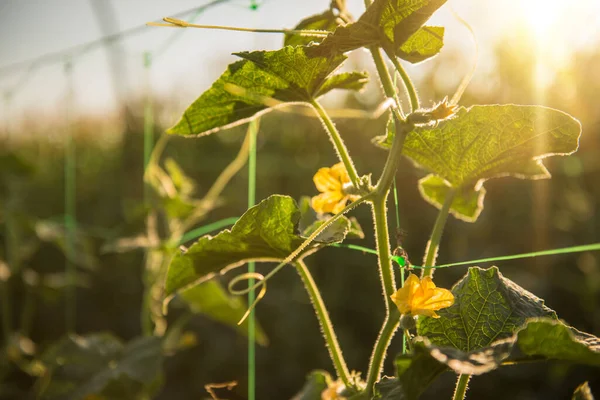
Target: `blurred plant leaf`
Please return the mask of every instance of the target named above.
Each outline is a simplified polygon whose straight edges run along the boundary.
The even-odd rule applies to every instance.
[[[27,178],[35,173],[35,167],[30,162],[13,152],[2,150],[0,153],[0,180],[4,180],[10,176],[18,178]]]
[[[147,337],[135,339],[124,346],[120,340],[108,333],[102,333],[85,336],[70,336],[61,340],[46,351],[41,359],[52,379],[42,398],[72,400],[87,399],[92,395],[106,396],[111,399],[136,399],[153,391],[161,379],[163,358],[161,350],[161,340],[156,337]]]
[[[320,370],[316,370],[308,374],[305,384],[299,393],[294,396],[292,400],[322,400],[322,392],[326,390],[328,386],[332,379],[328,372]]]
[[[367,9],[363,15],[354,23],[339,27],[318,46],[318,54],[343,53],[363,47],[379,46],[399,56],[406,56],[408,52],[421,53],[420,57],[431,53],[435,45],[424,39],[429,32],[418,32],[435,11],[444,4],[447,0],[417,0],[408,2],[404,0],[375,0]],[[417,37],[412,39],[409,47],[402,47],[415,33],[419,33]],[[439,33],[439,30],[434,30],[430,33]]]
[[[475,222],[483,209],[483,203],[486,191],[482,185],[477,191],[472,187],[467,187],[461,188],[456,192],[451,206],[450,213],[458,219],[468,222]],[[442,207],[448,193],[452,188],[450,184],[438,176],[431,174],[419,180],[419,190],[423,198],[429,203],[439,209]]]
[[[98,265],[98,260],[96,256],[94,243],[86,234],[82,229],[77,229],[74,238],[74,250],[72,253],[67,249],[65,225],[45,220],[39,220],[35,222],[34,227],[36,234],[41,241],[52,243],[61,250],[64,255],[72,262],[82,268],[89,270],[95,270]]]
[[[442,122],[435,127],[425,126],[416,127],[406,138],[403,153],[420,166],[432,172],[455,189],[472,189],[478,192],[486,180],[507,175],[525,179],[549,178],[550,174],[542,163],[544,158],[556,155],[569,155],[577,150],[582,125],[575,118],[561,111],[540,106],[498,105],[459,108],[453,118]],[[452,209],[454,215],[474,221],[476,212],[469,215],[461,206],[465,199],[461,199]],[[388,147],[393,135],[388,129],[387,137],[375,139],[380,147]],[[429,197],[426,192],[422,191],[428,202],[435,205],[440,203],[439,196]],[[478,201],[482,200],[483,196],[480,191]],[[468,197],[474,199],[475,194],[471,193]]]
[[[445,28],[434,26],[424,26],[406,40],[397,51],[396,55],[401,58],[412,63],[418,63],[426,60],[438,54],[441,50],[444,44],[444,38]]]
[[[422,342],[415,342],[413,348],[413,353],[400,355],[395,360],[396,378],[383,377],[375,386],[376,399],[387,400],[417,400],[422,393],[440,374],[446,370],[446,366],[433,359]]]
[[[247,121],[268,108],[264,103],[263,97],[271,98],[281,102],[308,102],[335,88],[356,90],[361,87],[356,77],[361,76],[363,85],[366,81],[366,75],[353,72],[352,78],[344,74],[344,80],[331,75],[347,57],[337,54],[322,56],[312,54],[314,47],[299,47],[287,46],[277,51],[262,51],[234,53],[245,60],[230,64],[224,74],[186,110],[180,121],[167,132],[171,134],[186,135],[206,135],[227,127],[238,125]]]
[[[438,319],[420,316],[417,322],[417,331],[420,336],[424,336],[434,345],[454,348],[466,352],[478,350],[489,346],[495,341],[511,337],[524,324],[527,319],[534,317],[544,317],[557,318],[555,312],[544,305],[544,301],[502,276],[496,267],[485,269],[472,267],[461,281],[452,288],[452,292],[455,297],[455,303],[450,307],[440,310]]]
[[[577,388],[574,393],[572,397],[572,400],[594,400],[591,390],[589,386],[589,383],[586,381],[578,387]]]
[[[247,318],[240,326],[238,323],[242,318],[246,312],[247,306],[244,300],[239,296],[233,296],[229,295],[219,282],[213,279],[182,291],[179,294],[182,300],[188,304],[191,310],[195,313],[200,313],[205,315],[212,319],[234,328],[240,335],[247,335],[248,331],[248,322]],[[268,340],[261,326],[257,323],[256,328],[256,342],[262,345],[267,345]]]
[[[168,269],[165,292],[166,297],[195,282],[199,283],[209,279],[218,273],[223,273],[248,261],[280,262],[302,244],[305,239],[299,232],[300,211],[295,201],[287,196],[273,195],[246,211],[230,230],[225,230],[213,237],[209,235],[202,237],[184,253],[175,256]],[[349,221],[345,220],[345,224],[334,224],[326,230],[303,252],[304,256],[325,245],[342,241],[349,228]]]
[[[517,343],[521,351],[528,356],[541,356],[547,359],[553,359],[573,362],[581,364],[600,366],[600,338],[568,326],[559,321],[544,319],[529,320],[527,325],[517,333]]]

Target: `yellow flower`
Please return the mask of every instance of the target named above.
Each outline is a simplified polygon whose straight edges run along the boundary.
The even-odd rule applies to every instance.
[[[440,318],[434,311],[449,307],[454,304],[454,296],[448,289],[439,288],[438,289],[430,277],[426,277],[421,280],[414,274],[410,274],[403,287],[391,296],[392,299],[402,314],[420,315],[424,315],[436,318]]]
[[[338,163],[330,168],[320,168],[313,178],[316,188],[322,193],[317,196],[313,197],[311,203],[314,210],[321,213],[338,213],[345,207],[348,200],[352,201],[358,198],[359,196],[347,194],[343,188],[351,182],[347,172],[342,163]]]

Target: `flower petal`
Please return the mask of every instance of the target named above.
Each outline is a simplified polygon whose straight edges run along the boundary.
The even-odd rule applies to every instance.
[[[311,205],[314,210],[319,213],[332,213],[339,203],[343,198],[342,193],[330,192],[326,192],[316,196],[311,199]]]
[[[342,184],[337,173],[333,172],[333,168],[328,168],[320,168],[314,176],[313,181],[317,189],[321,192],[326,192],[335,191],[341,193],[342,189]]]

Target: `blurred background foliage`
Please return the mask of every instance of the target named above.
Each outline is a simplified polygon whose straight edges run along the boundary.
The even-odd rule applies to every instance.
[[[563,110],[582,120],[583,132],[579,151],[574,156],[551,158],[546,161],[553,179],[533,182],[506,178],[488,181],[484,213],[474,225],[451,219],[446,229],[438,261],[442,263],[600,242],[600,54],[594,48],[576,53],[570,67],[557,73],[541,95],[534,82],[536,60],[533,45],[515,35],[515,40],[505,40],[494,49],[495,66],[487,80],[472,83],[462,100],[461,105],[493,103],[542,104]],[[127,342],[140,335],[144,255],[142,250],[119,254],[102,252],[102,247],[118,238],[142,233],[146,229],[139,211],[143,192],[143,127],[141,99],[132,99],[120,113],[107,117],[80,117],[74,124],[77,165],[76,173],[78,234],[77,255],[78,276],[76,333],[109,332]],[[29,279],[8,278],[14,327],[24,323],[29,337],[39,352],[64,336],[64,253],[61,246],[64,208],[64,154],[61,124],[35,122],[21,126],[23,133],[35,129],[37,134],[1,136],[0,153],[16,155],[26,163],[18,175],[3,174],[7,164],[0,164],[2,223],[6,224],[10,214],[14,235],[1,234],[2,250],[11,239],[18,242],[17,262]],[[306,374],[315,368],[333,371],[310,302],[296,274],[290,266],[274,277],[256,313],[270,343],[257,349],[257,399],[289,399],[302,387]],[[306,259],[329,309],[350,369],[365,370],[384,313],[375,256],[329,247]],[[263,118],[258,139],[257,200],[278,193],[299,197],[317,194],[311,179],[318,168],[335,164],[335,154],[317,118],[275,111]],[[584,331],[600,335],[600,254],[586,253],[502,262],[499,266],[503,274],[537,295],[570,324]],[[180,400],[206,398],[205,383],[238,380],[237,388],[222,397],[244,399],[246,370],[246,337],[199,314],[190,319],[186,329],[197,335],[194,345],[165,359],[164,386],[158,393],[157,399]],[[600,370],[555,362],[506,367],[472,380],[468,396],[473,399],[567,399],[581,382],[589,380],[593,392],[600,394]],[[197,194],[200,198],[241,147],[246,127],[240,127],[198,139],[170,138],[163,157],[172,157],[197,184]],[[402,244],[414,264],[419,264],[437,211],[420,198],[416,183],[424,174],[404,159],[397,174]],[[372,138],[384,132],[385,116],[375,120],[336,119],[360,173],[381,171],[385,152],[369,143]],[[449,92],[444,76],[463,76],[466,64],[461,53],[448,49],[431,62],[418,84],[422,99],[441,100]],[[206,223],[241,214],[246,210],[247,172],[244,168],[222,193],[222,204],[207,216]],[[0,399],[28,399],[34,379],[2,357]],[[456,378],[448,371],[424,394],[423,399],[449,398]],[[368,207],[361,207],[355,212],[367,237],[354,243],[374,247]],[[437,272],[436,284],[448,288],[464,274],[467,268],[457,267]],[[162,126],[156,129],[156,137],[173,118],[168,100],[154,99]],[[352,94],[341,102],[343,107],[373,109]],[[393,356],[402,348],[397,337],[390,348],[385,372],[391,376]],[[395,226],[393,205],[390,201],[391,226]],[[257,265],[260,272],[268,271],[273,265]],[[218,278],[226,283],[236,272]],[[166,317],[172,322],[178,315],[176,310]]]

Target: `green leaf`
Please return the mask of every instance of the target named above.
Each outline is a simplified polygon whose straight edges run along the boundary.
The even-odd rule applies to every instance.
[[[510,356],[514,343],[514,337],[496,341],[489,345],[480,349],[467,352],[452,347],[438,346],[432,345],[427,338],[422,338],[425,347],[433,358],[442,364],[446,365],[458,374],[479,375],[489,372],[497,368]]]
[[[296,30],[311,30],[334,31],[340,22],[336,14],[332,10],[328,10],[323,13],[311,16],[301,21],[297,26],[292,29]],[[319,42],[323,40],[323,38],[298,35],[299,34],[285,34],[284,45],[287,46],[300,46],[307,45],[312,42]]]
[[[409,354],[401,354],[395,359],[396,375],[395,379],[384,377],[375,385],[376,399],[389,400],[416,400],[435,379],[448,368],[444,365],[432,358],[422,342],[415,342],[413,348],[413,352]]]
[[[406,138],[403,153],[420,166],[432,172],[456,189],[466,189],[472,202],[476,198],[471,188],[477,193],[486,180],[507,175],[525,179],[549,178],[549,174],[542,162],[544,158],[555,155],[567,155],[577,151],[581,127],[579,121],[567,114],[557,110],[540,106],[498,105],[459,108],[454,117],[435,126],[418,126]],[[454,215],[469,219],[476,219],[476,212],[470,216],[458,206],[464,201],[460,200],[452,210]],[[385,138],[378,137],[374,139],[381,147],[387,147],[394,134],[389,132]],[[424,196],[432,205],[441,203],[440,196]]]
[[[475,222],[483,209],[483,203],[486,192],[485,188],[482,186],[477,190],[471,187],[460,188],[455,195],[449,212],[457,218],[467,222]],[[419,180],[419,190],[422,196],[426,201],[439,209],[441,208],[449,192],[452,188],[448,182],[436,175],[431,174]]]
[[[240,335],[247,335],[248,329],[248,320],[245,320],[240,326],[238,323],[246,312],[247,306],[244,300],[238,296],[230,296],[217,280],[211,280],[180,292],[181,299],[185,301],[193,312],[205,314],[212,319],[234,328]],[[268,340],[262,328],[257,323],[256,328],[256,342],[262,345],[267,345]]]
[[[481,185],[485,180],[500,176],[510,175],[528,179],[545,178],[550,176],[542,162],[545,157],[556,155],[567,155],[576,152],[581,131],[581,124],[571,116],[563,112],[542,106],[492,105],[467,108],[459,108],[454,118],[440,123],[437,127],[419,127],[409,134],[405,142],[404,153],[418,164],[446,180],[455,188],[470,185]]]
[[[138,398],[140,393],[148,393],[162,377],[162,360],[161,339],[154,337],[147,337],[135,339],[126,345],[110,334],[94,334],[83,337],[77,336],[71,336],[61,340],[42,355],[41,362],[47,367],[52,378],[50,386],[44,394],[44,398],[53,399],[57,398],[72,400],[84,399],[88,396],[94,394],[102,395],[109,391],[111,399],[129,399]]]
[[[517,339],[517,343],[521,351],[528,356],[541,356],[548,359],[552,359],[575,362],[576,363],[600,366],[600,338],[587,333],[581,332],[558,321],[545,319],[536,319],[528,322],[527,326],[518,332]]]
[[[223,273],[248,261],[279,262],[283,260],[303,243],[305,239],[298,230],[301,213],[295,201],[287,196],[273,195],[248,210],[236,223],[231,230],[225,230],[214,237],[204,235],[184,253],[175,256],[169,267],[166,284],[166,296],[171,295],[176,291],[194,283],[198,283],[209,279],[219,272]],[[331,229],[326,230],[304,251],[304,255],[313,252],[324,245],[342,241],[349,227],[347,219],[344,225],[333,224]],[[343,228],[343,234],[336,230]]]
[[[318,47],[319,54],[343,53],[363,47],[379,46],[399,56],[406,55],[406,50],[428,53],[436,46],[423,41],[424,33],[419,33],[418,37],[412,39],[413,43],[411,47],[407,48],[402,47],[413,35],[417,33],[434,12],[446,2],[446,0],[416,0],[412,1],[400,0],[375,0],[355,23],[338,27],[333,34],[329,35]],[[423,46],[415,50],[420,41]],[[424,47],[426,43],[430,47]]]
[[[428,59],[438,54],[441,50],[444,44],[444,36],[445,30],[443,27],[429,26],[425,26],[421,28],[406,41],[401,45],[396,54],[401,58],[412,63],[419,63]]]
[[[452,292],[455,297],[455,304],[438,312],[439,319],[420,316],[417,322],[417,331],[420,336],[426,337],[432,344],[442,347],[451,347],[467,353],[488,347],[494,342],[511,337],[529,318],[538,317],[544,317],[557,318],[555,312],[545,306],[543,300],[539,298],[502,276],[496,267],[485,269],[471,267],[463,279],[452,288]]]
[[[224,128],[242,124],[268,109],[264,99],[269,98],[281,102],[308,102],[335,88],[356,90],[364,85],[364,74],[360,80],[358,75],[346,76],[337,79],[333,73],[347,57],[340,54],[320,55],[316,54],[313,47],[299,47],[287,46],[277,51],[263,51],[236,53],[236,55],[244,59],[230,65],[223,75],[187,109],[181,119],[168,133],[182,135],[206,135]]]
[[[328,388],[328,384],[332,381],[331,377],[328,372],[320,370],[316,370],[311,372],[307,377],[305,384],[301,390],[293,399],[296,400],[322,400],[322,395],[321,397],[322,392]]]
[[[575,391],[573,395],[572,400],[594,400],[590,387],[588,382],[585,382],[579,386]]]

